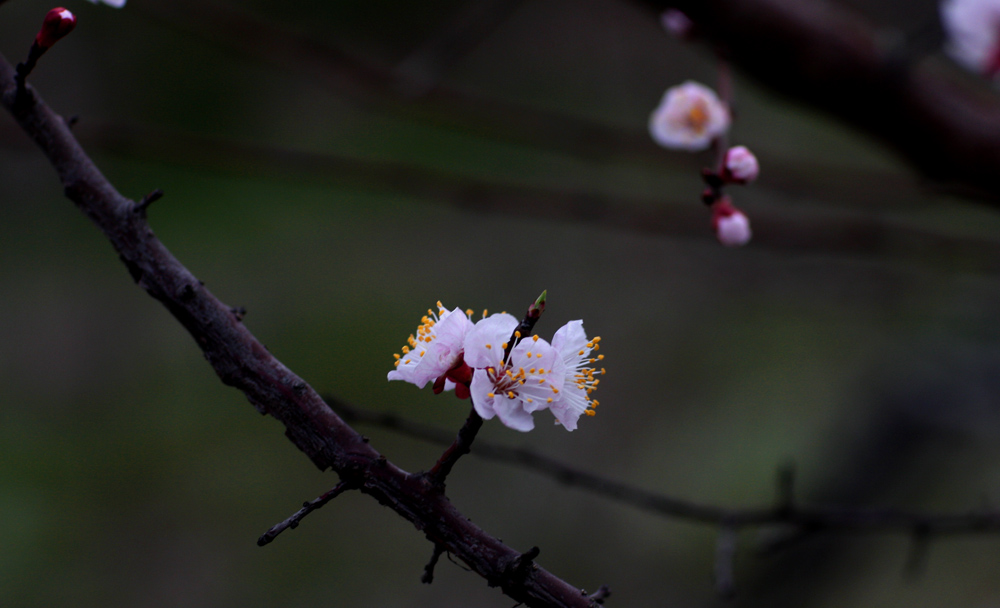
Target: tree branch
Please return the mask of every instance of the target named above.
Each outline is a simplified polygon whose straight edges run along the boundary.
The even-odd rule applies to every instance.
[[[675,6],[691,18],[701,33],[716,49],[745,72],[783,94],[822,109],[883,140],[929,178],[973,188],[1000,201],[1000,106],[996,94],[961,81],[931,62],[919,62],[879,43],[879,33],[872,24],[845,8],[825,0],[639,0],[658,11]]]
[[[925,539],[937,535],[1000,533],[1000,511],[984,510],[955,513],[927,514],[895,509],[873,509],[831,506],[804,506],[795,502],[792,495],[792,475],[790,467],[784,466],[779,470],[777,499],[774,505],[754,508],[730,508],[699,503],[661,494],[580,470],[533,451],[479,441],[471,453],[479,457],[520,467],[553,479],[568,486],[582,489],[662,516],[738,530],[750,527],[787,526],[811,533],[823,531],[862,533],[892,532],[915,535]],[[362,410],[327,395],[326,400],[337,413],[352,423],[369,424],[393,430],[407,436],[446,446],[451,440],[448,432],[395,416]]]
[[[285,426],[286,436],[322,470],[333,468],[345,483],[357,487],[411,522],[436,545],[440,545],[509,596],[532,607],[589,607],[593,603],[578,589],[539,567],[513,572],[508,567],[523,555],[472,524],[441,492],[432,489],[422,478],[405,472],[389,462],[329,408],[315,390],[276,359],[241,323],[240,316],[219,300],[175,258],[154,235],[143,213],[136,213],[137,204],[118,193],[88,157],[60,117],[39,99],[30,84],[16,105],[15,69],[0,55],[0,101],[27,134],[40,146],[61,179],[67,197],[101,229],[138,285],[163,305],[191,334],[222,382],[241,390],[258,411],[275,417]]]

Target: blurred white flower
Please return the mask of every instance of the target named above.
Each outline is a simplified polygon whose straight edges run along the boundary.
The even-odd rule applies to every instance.
[[[115,8],[122,8],[125,4],[127,0],[88,0],[92,3],[97,4],[101,3],[106,4]]]
[[[411,334],[408,340],[408,345],[402,348],[402,355],[396,354],[395,370],[388,372],[388,380],[400,380],[414,384],[419,388],[423,388],[430,380],[439,380],[443,389],[446,381],[445,375],[455,368],[462,365],[462,351],[467,331],[471,330],[473,325],[464,312],[457,308],[449,312],[438,302],[438,313],[428,310],[415,334]]]
[[[731,123],[729,109],[710,88],[691,80],[667,90],[660,104],[650,116],[649,125],[650,134],[657,143],[667,148],[694,151],[705,150],[713,140],[727,131]]]
[[[750,241],[752,235],[749,220],[744,213],[732,205],[728,197],[724,197],[712,204],[712,226],[720,243],[729,247],[736,247],[744,245]]]
[[[686,38],[691,34],[694,28],[694,24],[686,14],[676,9],[667,9],[660,15],[661,23],[667,32],[679,38]]]
[[[722,178],[727,181],[744,184],[754,181],[759,176],[759,164],[757,159],[751,151],[744,146],[735,146],[726,151],[723,164]]]
[[[1000,0],[942,0],[940,7],[941,23],[946,35],[945,52],[957,62],[968,69],[990,77],[996,77],[1000,71]]]

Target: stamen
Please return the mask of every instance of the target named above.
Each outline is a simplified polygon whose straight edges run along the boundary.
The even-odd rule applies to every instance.
[[[514,336],[519,339],[521,338],[521,334],[520,331],[515,331]]]
[[[495,394],[492,392],[490,392],[487,394],[488,398],[492,398],[491,399],[495,397]]]
[[[513,391],[509,391],[508,393],[508,397],[513,400],[516,396],[514,392]]]

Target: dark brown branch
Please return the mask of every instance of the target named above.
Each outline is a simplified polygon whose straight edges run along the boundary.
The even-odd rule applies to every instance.
[[[1000,533],[1000,511],[985,509],[966,513],[926,514],[894,509],[873,509],[827,506],[803,506],[791,501],[788,467],[781,470],[777,505],[742,509],[702,504],[656,493],[580,470],[532,451],[479,441],[472,452],[475,456],[520,467],[551,478],[568,486],[575,487],[663,516],[740,530],[747,527],[785,526],[812,533],[821,531],[942,535]],[[452,440],[447,432],[401,418],[395,415],[364,411],[328,396],[327,401],[344,419],[353,423],[377,425],[414,438],[445,445]]]
[[[338,496],[345,491],[352,488],[347,483],[341,482],[331,490],[311,501],[305,502],[301,509],[285,520],[273,526],[266,532],[260,536],[257,542],[258,546],[263,546],[270,543],[281,533],[285,530],[291,528],[293,529],[297,527],[303,518],[313,511],[320,508]]]
[[[154,235],[142,214],[133,213],[134,203],[117,192],[88,157],[60,117],[39,99],[29,84],[26,88],[29,103],[15,104],[16,88],[14,68],[0,55],[0,101],[51,162],[68,196],[104,233],[138,285],[162,304],[191,334],[222,381],[241,390],[258,411],[274,416],[285,426],[286,436],[322,470],[332,468],[345,483],[359,488],[412,523],[434,543],[444,547],[490,583],[501,587],[505,594],[531,607],[586,607],[592,605],[576,588],[541,568],[535,568],[524,577],[508,577],[503,567],[521,554],[472,524],[443,494],[430,488],[422,477],[412,475],[390,463],[330,409],[314,389],[279,362],[213,294],[178,261]]]
[[[885,48],[879,41],[879,34],[872,24],[838,4],[823,0],[641,0],[645,4],[659,10],[675,6],[694,20],[700,34],[745,72],[779,92],[822,109],[883,140],[928,177],[946,182],[961,183],[1000,199],[1000,107],[996,94],[962,81],[934,62],[901,61],[899,53]]]

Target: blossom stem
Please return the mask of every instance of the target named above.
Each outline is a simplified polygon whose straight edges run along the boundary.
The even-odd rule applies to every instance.
[[[446,450],[427,474],[428,479],[432,485],[444,490],[445,480],[460,457],[471,451],[471,445],[483,424],[483,420],[473,406],[467,419],[458,434],[455,440]]]
[[[729,62],[724,57],[720,56],[718,62],[718,82],[717,86],[719,97],[732,117],[733,108],[732,103],[732,74]],[[724,169],[725,157],[729,146],[728,129],[720,134],[713,142],[713,146],[716,152],[716,163],[717,171],[720,175]]]
[[[36,42],[32,42],[27,59],[16,66],[15,81],[17,85],[16,98],[19,101],[23,100],[25,92],[25,80],[32,71],[36,65],[38,60],[47,49],[40,46]]]

